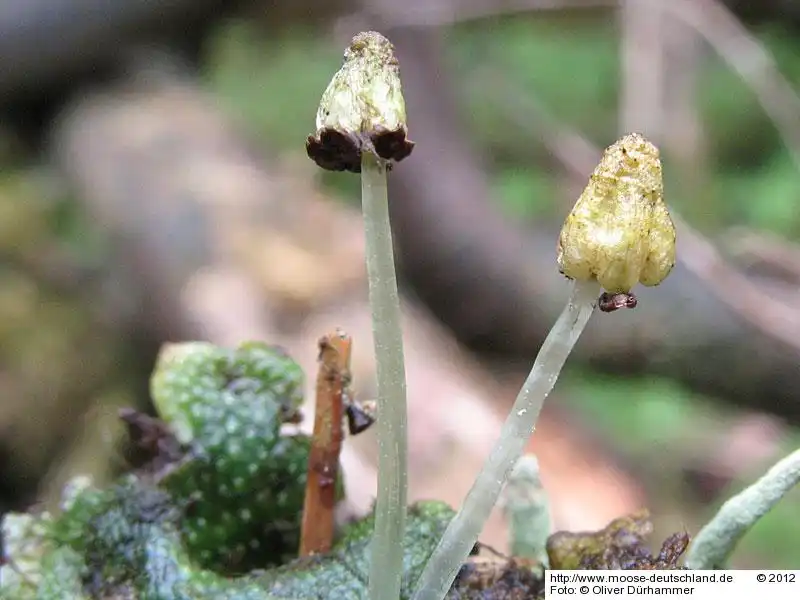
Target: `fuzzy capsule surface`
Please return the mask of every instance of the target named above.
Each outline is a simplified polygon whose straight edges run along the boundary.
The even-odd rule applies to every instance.
[[[588,184],[565,221],[558,242],[558,263],[560,271],[569,278],[579,280],[596,279],[608,293],[627,293],[638,283],[648,286],[659,285],[668,275],[674,266],[676,253],[676,232],[663,197],[662,168],[658,149],[640,134],[632,133],[626,135],[606,149]]]
[[[334,76],[322,96],[316,118],[316,130],[330,128],[345,132],[368,133],[380,128],[391,130],[406,126],[405,104],[401,88],[399,66],[392,43],[380,33],[371,31],[357,34],[352,40],[350,46],[345,50],[343,63],[340,69]]]
[[[314,135],[308,137],[306,146],[309,155],[320,167],[330,170],[360,172],[361,151],[371,151],[384,160],[398,162],[409,155],[414,145],[407,137],[406,109],[402,90],[399,64],[390,41],[378,32],[368,31],[357,34],[345,51],[342,65],[323,93],[316,116],[316,130]]]

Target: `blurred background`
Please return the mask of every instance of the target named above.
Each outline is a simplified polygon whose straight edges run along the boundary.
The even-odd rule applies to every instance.
[[[226,345],[257,337],[286,347],[306,369],[312,398],[317,338],[339,325],[355,337],[354,386],[363,399],[375,395],[357,175],[323,173],[305,156],[304,139],[313,129],[317,104],[352,34],[376,27],[396,43],[415,151],[390,176],[390,198],[404,301],[410,414],[412,498],[438,497],[458,506],[489,449],[541,342],[565,303],[570,289],[555,267],[555,236],[604,148],[626,131],[640,131],[661,147],[668,201],[678,228],[678,265],[661,287],[639,290],[638,309],[594,316],[546,406],[529,448],[538,455],[558,529],[597,529],[616,516],[648,505],[659,537],[677,530],[695,531],[724,500],[800,444],[800,5],[790,1],[692,0],[340,0],[324,3],[278,0],[8,0],[0,9],[0,513],[55,499],[66,477],[81,471],[103,480],[126,468],[117,410],[122,405],[149,410],[148,377],[161,342],[202,338]],[[797,568],[800,561],[800,489],[745,538],[733,563],[739,567]],[[367,434],[349,442],[344,457],[352,512],[367,511],[375,486],[374,439]],[[483,539],[503,551],[507,532],[500,513],[488,524]]]

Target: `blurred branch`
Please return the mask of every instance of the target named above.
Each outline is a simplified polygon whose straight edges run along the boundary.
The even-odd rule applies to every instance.
[[[259,193],[268,211],[273,206],[274,182],[268,177],[258,177],[254,159],[231,139],[213,108],[189,83],[147,69],[108,89],[86,90],[65,107],[54,126],[50,147],[54,158],[89,218],[102,225],[117,252],[114,267],[124,272],[127,293],[138,310],[131,318],[158,339],[215,339],[221,329],[250,329],[255,336],[269,324],[248,299],[248,291],[233,272],[219,268],[214,261],[220,241],[220,229],[238,217],[238,208]],[[226,324],[205,324],[192,310],[193,288],[185,289],[192,273],[205,268],[207,277],[225,280],[231,314]],[[210,218],[208,213],[217,207],[222,198],[228,199],[223,182],[230,186],[238,185],[239,206],[231,204],[228,220]],[[190,164],[198,165],[190,172]]]
[[[649,0],[624,0],[621,7],[623,26],[623,94],[622,118],[623,131],[642,131],[658,140],[662,137],[661,124],[666,123],[663,113],[664,88],[662,84],[665,74],[663,25],[679,12],[664,14]],[[680,236],[679,259],[703,280],[723,302],[767,334],[800,351],[800,311],[772,297],[726,263],[714,246],[672,211]],[[722,5],[715,4],[713,0],[690,0],[698,15],[697,6],[714,11],[711,16],[722,21],[725,41],[744,36],[760,54],[762,62],[770,57],[754,40],[747,37],[746,31]],[[708,27],[709,18],[707,14],[703,26],[697,30],[706,34],[716,32],[715,26]],[[787,134],[792,137],[799,130],[800,118],[793,113],[794,124]],[[584,162],[585,172],[590,172],[592,163],[587,155]],[[798,100],[789,87],[790,101]],[[592,155],[597,155],[601,149],[592,149]],[[685,11],[679,14],[686,19],[689,12]]]
[[[335,297],[361,275],[359,243],[347,225],[318,207],[284,202],[284,198],[313,191],[298,191],[293,177],[263,168],[263,161],[191,80],[143,63],[126,79],[105,89],[87,90],[64,108],[54,127],[50,149],[90,218],[106,230],[110,242],[119,252],[114,266],[124,272],[127,292],[138,311],[132,319],[161,339],[210,339],[221,343],[246,337],[261,337],[318,299]],[[345,232],[330,265],[316,262],[310,249],[326,244],[324,233],[332,226]],[[214,320],[207,320],[201,306],[216,285],[225,289],[226,301]],[[268,292],[265,299],[253,286]]]
[[[800,352],[800,308],[788,305],[766,293],[764,289],[730,266],[723,258],[720,252],[706,239],[673,213],[673,218],[678,229],[682,247],[681,258],[682,262],[704,280],[721,301],[764,332]]]
[[[716,0],[677,0],[663,3],[663,9],[695,29],[746,83],[752,89],[766,113],[774,123],[796,164],[800,167],[800,98],[792,86],[780,72],[775,61],[769,52],[722,3]]]
[[[95,75],[118,62],[132,45],[146,41],[202,36],[201,22],[219,18],[221,9],[226,3],[221,0],[172,0],[168,2],[154,2],[150,0],[120,0],[101,2],[94,0],[27,0],[0,3],[0,103],[24,96],[40,96],[44,90],[70,84],[75,77],[82,75]]]
[[[700,168],[704,154],[701,149],[703,136],[696,96],[699,70],[703,56],[700,35],[673,14],[663,9],[663,3],[652,0],[622,0],[620,8],[621,34],[621,83],[622,87],[619,126],[620,135],[633,131],[641,132],[657,142],[663,151],[680,170],[678,194],[687,197],[696,196],[702,193],[704,169]]]
[[[677,192],[681,197],[695,197],[703,193],[710,175],[707,162],[706,139],[697,96],[698,86],[701,80],[701,72],[706,50],[700,35],[673,14],[663,12],[666,52],[664,66],[664,79],[670,83],[664,88],[663,113],[663,124],[660,140],[666,156],[680,175],[673,179],[678,187]]]
[[[377,17],[384,25],[392,27],[440,27],[456,23],[537,11],[558,11],[588,9],[606,9],[616,6],[617,0],[438,0],[434,1],[397,3],[390,0],[371,0],[364,3],[367,9],[344,16],[342,20],[351,29],[364,29],[364,20],[373,20]]]
[[[661,140],[664,120],[665,70],[665,49],[666,43],[664,21],[665,14],[661,7],[663,3],[658,0],[621,0],[619,12],[621,24],[621,47],[622,83],[619,125],[621,134],[637,130],[653,140]]]
[[[728,252],[734,256],[738,262],[758,272],[763,272],[792,286],[795,297],[800,294],[800,290],[796,286],[800,285],[800,247],[796,244],[781,239],[777,236],[744,228],[738,228],[730,232],[725,242]]]

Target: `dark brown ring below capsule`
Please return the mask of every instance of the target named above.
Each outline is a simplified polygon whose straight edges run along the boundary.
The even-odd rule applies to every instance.
[[[316,136],[308,136],[306,143],[307,154],[321,168],[332,171],[347,171],[357,173],[361,173],[361,154],[364,149],[373,149],[376,154],[387,162],[387,169],[391,169],[393,163],[399,162],[410,155],[414,146],[414,142],[408,140],[406,130],[403,126],[393,131],[381,129],[369,133],[361,134],[342,132],[329,128],[321,129]]]

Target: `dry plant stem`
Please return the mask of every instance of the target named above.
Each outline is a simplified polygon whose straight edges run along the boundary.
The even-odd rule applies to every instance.
[[[348,383],[352,341],[344,332],[337,330],[319,340],[319,369],[316,384],[316,399],[314,429],[308,463],[306,492],[304,502],[299,555],[303,556],[327,552],[332,546],[334,530],[334,513],[340,455],[343,441],[343,394]]]
[[[532,368],[501,430],[498,440],[458,513],[448,527],[420,577],[413,600],[442,600],[450,588],[458,571],[467,558],[493,508],[514,465],[519,459],[532,432],[545,399],[552,389],[567,358],[593,312],[600,290],[599,283],[593,281],[575,281],[570,299],[543,344]]]
[[[800,449],[776,464],[758,481],[737,495],[725,502],[718,512],[706,526],[702,528],[690,545],[685,562],[686,566],[692,569],[710,570],[724,568],[728,558],[739,541],[756,522],[773,508],[784,495],[800,482]]]
[[[398,600],[400,593],[402,570],[402,543],[405,529],[407,482],[406,386],[399,299],[397,288],[388,204],[388,196],[385,163],[370,152],[364,151],[362,157],[362,205],[364,218],[366,245],[366,257],[373,328],[378,399],[377,404],[377,431],[379,446],[378,475],[378,492],[375,511],[375,527],[371,550],[369,590],[371,600]]]

